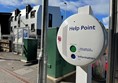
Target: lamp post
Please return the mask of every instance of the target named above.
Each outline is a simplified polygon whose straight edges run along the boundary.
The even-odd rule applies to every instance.
[[[48,10],[48,0],[43,0],[42,3],[42,20],[41,29],[42,27],[41,32],[41,52],[39,56],[39,74],[38,77],[39,75],[38,79],[38,83],[47,83],[47,57],[46,48],[46,44],[47,30],[47,24]]]

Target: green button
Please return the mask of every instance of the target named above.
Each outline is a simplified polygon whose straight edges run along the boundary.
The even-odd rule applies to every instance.
[[[72,52],[76,52],[76,48],[73,44],[70,48],[71,53]]]

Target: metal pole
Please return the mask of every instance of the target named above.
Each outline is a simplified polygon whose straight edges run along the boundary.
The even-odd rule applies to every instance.
[[[47,60],[46,47],[46,39],[47,35],[46,37],[47,33],[47,21],[48,17],[47,19],[48,15],[48,0],[43,0],[42,3],[42,20],[41,29],[42,27],[41,32],[41,53],[39,57],[40,57],[39,62],[39,72],[38,83],[47,83]]]
[[[108,62],[109,66],[107,74],[106,83],[110,83],[112,81],[112,77],[111,74],[112,76],[111,71],[110,65],[111,63],[110,57],[111,59],[111,31],[112,27],[111,29],[112,25],[112,18],[111,20],[112,16],[112,0],[110,0],[110,9],[109,7],[110,11],[109,24],[108,38]]]
[[[0,25],[0,41],[2,38],[1,34],[2,36],[1,29],[1,23]]]
[[[109,67],[108,65],[107,79],[107,83],[114,83],[114,73],[115,75],[114,71],[115,61],[114,62],[115,58],[115,40],[116,26],[117,22],[116,24],[117,20],[117,0],[110,0],[110,13],[109,26],[109,45],[108,46],[109,50],[108,53],[109,51],[108,57],[108,61]]]
[[[23,57],[24,45],[24,28],[22,28],[22,55]]]

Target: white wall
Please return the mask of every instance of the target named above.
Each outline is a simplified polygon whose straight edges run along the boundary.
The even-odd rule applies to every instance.
[[[30,32],[29,30],[30,34],[30,35],[34,35],[37,36],[37,29],[41,29],[41,22],[42,16],[41,18],[42,10],[42,9],[40,5],[36,6],[35,5],[31,11],[36,10],[35,15],[35,17],[34,18],[30,18],[30,17],[31,12],[30,12],[28,17],[29,17],[27,20],[26,17],[26,9],[20,10],[21,11],[20,14],[21,14],[20,18],[21,22],[20,23],[20,27],[27,27],[25,25],[27,24],[29,28]],[[52,18],[52,27],[60,27],[60,26],[62,22],[61,14],[60,9],[59,7],[55,7],[49,6],[48,12],[51,14],[52,14],[53,18],[52,16],[53,20]],[[11,23],[11,27],[13,27],[14,32],[12,32],[16,34],[17,33],[17,29],[14,29],[14,26],[17,26],[18,29],[18,15],[17,17],[17,21],[14,21],[14,18],[16,17],[14,17],[12,22]],[[31,24],[34,23],[35,25],[35,32],[31,32]],[[12,16],[14,16],[15,16],[13,11]]]

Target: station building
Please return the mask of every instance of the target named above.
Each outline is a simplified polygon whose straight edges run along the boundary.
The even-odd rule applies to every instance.
[[[40,5],[32,7],[29,5],[27,5],[26,8],[21,10],[17,9],[16,10],[12,12],[11,21],[11,35],[13,35],[14,39],[13,43],[15,44],[13,45],[17,45],[17,44],[21,45],[23,42],[23,37],[26,38],[36,38],[40,39],[41,33],[41,28],[42,12],[42,6]],[[59,7],[51,6],[49,6],[48,9],[48,28],[55,28],[60,26],[62,22],[62,18],[61,14],[60,9]]]

